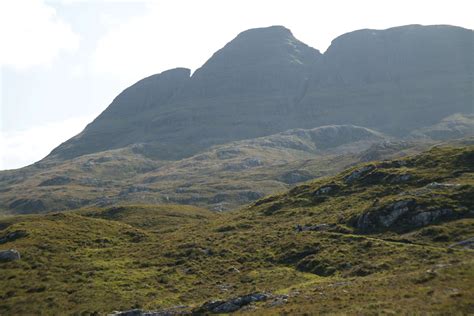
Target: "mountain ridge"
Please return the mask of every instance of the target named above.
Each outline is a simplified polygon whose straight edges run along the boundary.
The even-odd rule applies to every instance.
[[[324,54],[296,39],[288,29],[278,26],[248,30],[243,32],[217,52],[190,77],[188,70],[180,68],[180,80],[151,86],[151,80],[166,79],[167,71],[136,83],[133,90],[126,89],[105,111],[80,134],[56,148],[46,159],[68,159],[80,155],[145,142],[155,147],[155,158],[170,160],[188,157],[216,144],[268,135],[294,128],[310,128],[333,124],[351,124],[375,129],[393,136],[407,135],[415,129],[432,124],[454,113],[471,113],[473,109],[473,31],[454,26],[430,26],[410,25],[381,30],[360,30],[338,36]],[[126,100],[127,107],[120,104],[121,99]],[[132,108],[122,113],[117,109]],[[137,114],[131,109],[142,109]]]

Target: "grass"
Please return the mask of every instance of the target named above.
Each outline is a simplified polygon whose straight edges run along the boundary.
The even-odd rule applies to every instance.
[[[364,165],[355,166],[333,177],[326,177],[260,200],[252,205],[227,213],[213,213],[196,207],[128,205],[105,208],[89,208],[54,214],[8,216],[0,218],[0,238],[11,232],[24,231],[26,236],[0,245],[1,249],[16,248],[22,253],[22,260],[1,264],[0,285],[0,314],[80,314],[103,313],[137,307],[150,310],[185,304],[190,309],[212,299],[223,299],[255,292],[268,292],[288,295],[288,301],[281,305],[271,300],[255,304],[252,309],[241,313],[274,314],[334,313],[349,314],[468,314],[474,312],[474,251],[448,245],[473,236],[474,218],[467,210],[472,210],[473,174],[473,146],[456,147],[438,147],[419,155],[394,160],[370,163],[375,168],[351,183],[344,180],[356,170],[362,169]],[[424,211],[448,207],[460,216],[440,219],[417,228],[407,222],[419,209],[410,210],[389,227],[361,232],[354,224],[353,218],[368,212],[372,214],[393,202],[411,197]],[[331,224],[327,230],[295,232],[295,225],[324,224]],[[401,182],[392,180],[403,174],[411,174],[412,178]],[[337,189],[323,194],[314,193],[330,185]],[[434,182],[456,184],[460,186],[429,186]]]
[[[369,149],[374,141],[362,141],[331,148],[320,148],[306,139],[290,135],[274,135],[265,138],[236,142],[218,146],[189,158],[176,161],[159,161],[150,159],[131,148],[112,150],[84,156],[65,161],[46,160],[21,169],[0,172],[0,214],[42,213],[74,209],[90,206],[149,204],[155,205],[168,204],[195,205],[213,210],[228,210],[240,207],[266,195],[286,191],[296,183],[320,177],[333,175],[347,167],[367,158],[366,155],[386,158],[418,151],[428,144],[408,143],[401,145],[397,143]],[[254,166],[247,161],[258,161]],[[58,178],[66,181],[54,183]]]

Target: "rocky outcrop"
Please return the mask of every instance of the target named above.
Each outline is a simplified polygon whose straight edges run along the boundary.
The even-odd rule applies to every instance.
[[[250,304],[254,302],[264,301],[268,299],[271,295],[264,293],[256,293],[247,295],[228,300],[211,301],[204,304],[198,308],[194,309],[192,313],[200,314],[204,314],[213,313],[217,314],[234,312],[238,310],[244,306]]]
[[[369,174],[372,171],[376,169],[377,168],[373,165],[368,165],[366,166],[365,166],[352,172],[344,178],[345,183],[350,184],[357,180],[358,180]]]
[[[453,210],[447,208],[445,209],[439,209],[428,211],[423,211],[415,215],[411,218],[411,220],[414,226],[419,227],[426,226],[434,222],[443,217],[448,217],[453,214]]]
[[[196,315],[219,314],[231,313],[237,311],[245,306],[255,302],[265,301],[270,298],[274,298],[274,302],[278,302],[283,305],[287,300],[287,296],[275,296],[265,293],[254,293],[226,300],[216,300],[207,302],[200,306],[191,310],[188,306],[175,306],[170,308],[153,311],[146,311],[139,309],[134,309],[126,311],[116,311],[108,315],[111,316],[161,316],[184,315]]]
[[[466,217],[472,217],[474,215],[466,209],[456,210],[446,207],[436,207],[420,204],[414,199],[404,199],[377,207],[376,206],[366,211],[362,214],[354,217],[349,222],[360,232],[366,233],[389,230],[402,231],[407,231],[413,229],[422,227],[436,223],[442,220],[451,220]]]
[[[320,196],[329,195],[336,192],[340,190],[340,186],[336,184],[328,184],[317,189],[313,194],[315,196]]]

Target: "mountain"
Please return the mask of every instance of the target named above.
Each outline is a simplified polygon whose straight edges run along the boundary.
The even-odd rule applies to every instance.
[[[151,143],[150,155],[165,159],[174,159],[186,157],[212,145],[229,141],[268,135],[300,126],[286,123],[285,115],[291,112],[296,99],[300,94],[313,66],[321,55],[317,50],[311,48],[294,38],[290,31],[283,27],[276,26],[267,28],[245,31],[212,56],[207,62],[189,78],[189,70],[183,69],[171,70],[140,81],[119,95],[105,111],[80,134],[54,150],[50,156],[65,159],[99,151],[118,148],[135,143]]]
[[[447,116],[457,113],[474,113],[474,31],[461,28],[443,25],[423,26],[417,24],[382,30],[365,29],[345,34],[335,39],[323,56],[319,69],[319,73],[311,83],[300,105],[302,115],[312,117],[314,125],[339,124],[352,124],[376,129],[393,136],[406,136],[410,131],[435,124]]]
[[[444,118],[455,113],[468,114],[473,112],[473,99],[474,40],[473,31],[457,27],[437,25],[433,26],[408,25],[384,30],[361,30],[345,34],[335,39],[324,54],[297,40],[288,29],[278,26],[248,30],[240,34],[215,54],[191,76],[189,69],[177,68],[143,79],[121,93],[104,112],[79,134],[53,150],[47,159],[65,160],[106,150],[122,148],[134,144],[145,144],[147,156],[154,159],[177,160],[194,155],[218,144],[270,135],[294,128],[312,129],[319,126],[349,124],[371,128],[392,136],[403,137],[415,130],[435,124]]]
[[[417,155],[356,165],[334,176],[322,178],[264,198],[242,209],[223,213],[215,213],[193,207],[177,206],[117,206],[105,208],[92,207],[80,210],[38,215],[9,216],[0,218],[0,248],[22,256],[19,260],[0,258],[0,315],[58,314],[108,314],[118,310],[131,312],[114,315],[144,315],[145,311],[156,311],[156,315],[202,314],[237,312],[263,314],[377,314],[381,312],[393,314],[472,314],[474,297],[474,242],[472,236],[474,225],[474,145],[466,143],[437,146]]]

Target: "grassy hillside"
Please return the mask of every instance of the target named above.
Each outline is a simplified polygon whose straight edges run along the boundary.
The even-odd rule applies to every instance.
[[[78,208],[88,206],[106,206],[120,204],[192,204],[215,210],[228,210],[254,201],[266,195],[285,190],[298,183],[326,175],[333,175],[348,166],[366,158],[360,154],[366,151],[385,157],[391,157],[419,150],[427,145],[410,142],[393,142],[377,132],[354,126],[329,126],[308,130],[294,130],[270,136],[221,145],[192,157],[177,161],[160,161],[149,158],[149,148],[145,145],[134,146],[127,148],[102,152],[66,161],[45,160],[22,169],[0,172],[0,213],[40,213]],[[380,144],[385,147],[371,150],[371,146]]]
[[[287,192],[267,197],[239,210],[216,214],[201,209],[179,206],[129,206],[106,208],[91,208],[57,214],[9,216],[0,219],[0,249],[18,249],[23,256],[20,260],[0,263],[0,314],[32,314],[103,313],[134,308],[153,310],[181,306],[179,310],[190,311],[213,299],[228,299],[252,293],[268,293],[268,300],[247,305],[237,312],[301,314],[305,312],[315,313],[388,314],[415,313],[474,314],[474,253],[469,242],[457,244],[474,236],[474,145],[456,147],[439,146],[419,155],[387,161],[374,162],[355,166],[333,177],[327,177],[294,188]]]

